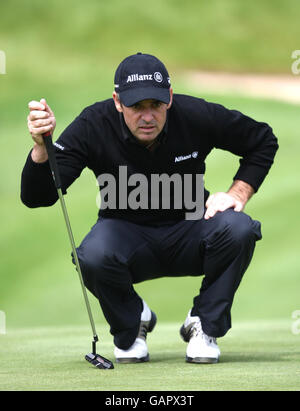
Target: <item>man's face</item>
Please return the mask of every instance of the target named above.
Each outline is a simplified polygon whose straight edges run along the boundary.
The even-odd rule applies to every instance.
[[[149,144],[159,135],[165,125],[167,114],[167,110],[171,107],[172,101],[172,89],[170,89],[170,95],[171,99],[169,104],[165,104],[159,101],[150,99],[141,101],[132,106],[128,107],[124,106],[119,99],[114,91],[113,96],[116,108],[119,112],[123,113],[125,123],[133,135],[138,139],[140,143],[147,146]]]

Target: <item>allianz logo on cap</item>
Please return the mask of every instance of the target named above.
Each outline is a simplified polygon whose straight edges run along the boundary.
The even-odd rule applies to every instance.
[[[163,81],[163,77],[161,73],[160,72],[156,72],[153,74],[140,74],[136,73],[136,74],[129,75],[127,79],[127,83],[139,81],[151,81],[155,80],[155,81],[160,83]]]

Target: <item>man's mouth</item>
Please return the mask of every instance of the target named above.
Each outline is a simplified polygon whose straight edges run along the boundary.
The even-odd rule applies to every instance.
[[[153,125],[143,125],[145,126],[140,126],[139,129],[145,132],[149,132],[148,133],[154,130],[155,128],[155,126]]]

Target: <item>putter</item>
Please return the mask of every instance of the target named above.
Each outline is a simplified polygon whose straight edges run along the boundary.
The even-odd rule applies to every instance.
[[[96,345],[98,338],[92,313],[86,289],[84,284],[81,270],[76,249],[73,235],[63,195],[61,186],[61,182],[56,159],[52,141],[52,136],[50,132],[43,134],[43,137],[47,152],[51,171],[60,202],[68,233],[72,249],[72,251],[82,290],[93,334],[92,349],[92,353],[87,354],[85,357],[86,360],[96,367],[100,369],[113,369],[114,367],[111,361],[96,353]]]

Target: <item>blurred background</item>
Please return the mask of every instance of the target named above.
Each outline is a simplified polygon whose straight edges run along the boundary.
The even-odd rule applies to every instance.
[[[86,105],[112,97],[114,71],[122,59],[139,51],[156,55],[165,63],[169,71],[174,92],[194,95],[241,111],[257,120],[269,123],[278,139],[280,148],[274,165],[260,190],[250,201],[245,211],[262,222],[263,241],[258,242],[253,260],[236,295],[233,311],[233,322],[254,319],[290,319],[294,310],[300,309],[299,288],[299,219],[298,212],[300,196],[299,177],[299,90],[300,74],[292,71],[292,51],[300,49],[299,0],[254,0],[248,3],[237,0],[186,1],[170,0],[145,2],[133,0],[37,1],[12,0],[0,3],[0,48],[6,55],[6,74],[0,74],[0,153],[1,157],[0,204],[1,231],[0,244],[0,310],[5,312],[7,328],[50,325],[86,324],[87,317],[76,272],[70,260],[70,247],[59,203],[50,208],[28,209],[20,202],[20,182],[21,172],[32,143],[27,127],[28,101],[45,98],[55,113],[57,122],[54,140]],[[165,278],[140,284],[136,288],[162,321],[182,322],[201,284],[201,278],[184,277],[175,279]],[[85,171],[68,191],[66,202],[77,245],[97,219],[96,197],[98,188],[91,172]],[[238,158],[216,149],[207,160],[206,185],[211,192],[228,190],[238,166]],[[96,300],[91,296],[96,323],[103,324],[103,318]]]

